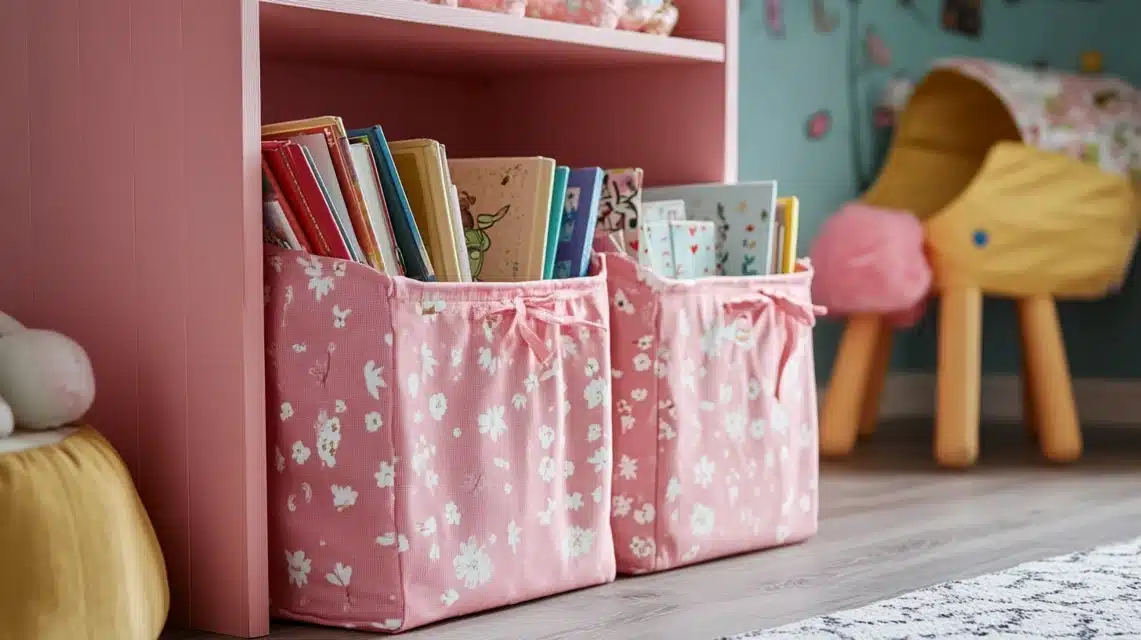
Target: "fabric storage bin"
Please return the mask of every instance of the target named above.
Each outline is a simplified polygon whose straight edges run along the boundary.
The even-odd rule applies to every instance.
[[[604,268],[594,277],[520,284],[425,283],[385,275],[359,264],[267,247],[266,270],[266,314],[271,596],[274,616],[319,624],[376,631],[400,631],[448,618],[612,580],[616,569],[609,520],[612,470],[609,329]]]
[[[718,277],[684,281],[660,278],[628,258],[610,254],[607,271],[611,302],[614,450],[612,525],[619,573],[635,574],[658,571],[729,555],[804,540],[817,530],[817,413],[812,338],[815,315],[823,311],[810,302],[811,268],[805,260],[796,274],[760,277]]]

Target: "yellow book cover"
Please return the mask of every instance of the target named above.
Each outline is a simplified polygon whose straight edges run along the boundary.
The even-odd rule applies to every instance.
[[[262,140],[293,140],[305,146],[309,136],[319,135],[324,139],[325,149],[307,145],[330,192],[334,213],[348,220],[366,263],[385,273],[396,273],[396,265],[386,265],[381,253],[377,236],[351,155],[347,134],[341,118],[334,116],[323,116],[314,118],[263,125],[261,130]],[[329,171],[335,174],[335,180],[327,180]]]
[[[449,193],[441,146],[437,141],[426,139],[414,139],[402,141],[391,141],[389,145],[393,160],[402,183],[405,188],[414,219],[423,238],[432,264],[440,281],[461,282],[462,276],[455,237],[452,230],[448,205]]]
[[[452,159],[448,163],[452,180],[458,189],[466,246],[473,280],[489,282],[514,282],[542,280],[547,234],[556,165],[554,159],[539,157],[499,158]]]
[[[777,198],[777,205],[778,219],[780,226],[780,236],[781,250],[779,254],[780,263],[775,273],[782,273],[789,274],[794,272],[796,267],[799,212],[799,199],[795,196]]]

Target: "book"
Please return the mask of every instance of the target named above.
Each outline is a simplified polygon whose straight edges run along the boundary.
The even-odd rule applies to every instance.
[[[447,189],[449,217],[449,227],[451,231],[457,259],[460,271],[460,282],[471,282],[470,260],[466,250],[466,244],[458,195],[458,191],[452,181],[449,167],[447,163],[446,145],[440,145],[440,155],[444,172],[444,178]]]
[[[333,208],[343,228],[350,231],[349,244],[356,254],[357,259],[381,271],[387,271],[359,181],[359,177],[353,165],[346,131],[341,118],[333,116],[323,116],[309,119],[276,123],[263,126],[261,130],[263,140],[295,140],[308,149],[333,204]]]
[[[554,272],[559,233],[561,225],[570,170],[569,167],[559,166],[556,170],[553,184],[545,248],[543,279],[550,279],[554,278]]]
[[[652,188],[645,191],[646,201],[684,200],[687,218],[691,220],[707,220],[717,224],[717,257],[719,274],[733,276],[768,275],[772,264],[772,257],[777,185],[774,180],[729,184],[703,184]]]
[[[643,202],[642,207],[642,217],[643,225],[650,222],[659,221],[679,221],[687,219],[684,200],[667,200],[663,201]]]
[[[389,219],[389,213],[381,190],[378,173],[371,150],[366,142],[350,142],[351,159],[358,176],[361,189],[383,261],[385,273],[389,275],[403,275]]]
[[[449,163],[452,179],[458,190],[473,279],[488,282],[517,282],[543,279],[547,230],[556,167],[553,159],[540,157],[451,159]]]
[[[595,229],[598,217],[598,208],[602,190],[603,169],[596,167],[574,169],[570,171],[559,231],[555,262],[555,278],[581,277],[587,274]]]
[[[455,185],[451,184],[449,187],[449,209],[453,212],[452,226],[453,230],[458,229],[463,232],[462,215],[458,191]],[[470,259],[467,253],[466,246],[466,239],[461,235],[458,246],[459,262],[461,273],[461,280],[464,282],[472,282],[472,275],[470,269]]]
[[[427,139],[414,139],[402,141],[391,141],[389,146],[397,171],[404,186],[416,224],[424,240],[428,255],[439,280],[451,282],[461,282],[457,250],[451,228],[447,187],[439,142]]]
[[[262,142],[262,154],[277,179],[283,194],[294,212],[314,252],[325,257],[352,260],[348,245],[338,226],[330,204],[326,199],[315,171],[306,156],[304,148],[293,141]]]
[[[404,187],[397,170],[386,138],[380,125],[372,127],[350,130],[349,135],[356,139],[367,141],[372,152],[380,177],[382,190],[389,213],[389,218],[406,276],[417,280],[428,281],[435,281],[435,273],[421,234],[418,228]]]
[[[622,232],[628,253],[636,256],[639,250],[638,227],[642,210],[643,194],[643,170],[638,168],[610,169],[605,171],[596,232],[608,235],[614,232]]]
[[[645,250],[639,254],[639,263],[661,276],[683,279],[691,279],[715,275],[717,266],[716,253],[716,224],[710,221],[678,220],[655,220],[646,222],[641,228],[640,239]]]
[[[794,196],[777,198],[777,210],[776,223],[778,232],[773,235],[779,240],[779,251],[775,252],[779,259],[773,273],[792,274],[796,268],[799,213],[799,199]]]
[[[323,169],[327,170],[330,165],[326,162],[326,158],[322,158],[320,162],[312,154],[309,148],[303,142],[300,146],[305,161],[312,171],[319,189],[325,201],[330,207],[333,214],[332,218],[340,235],[344,239],[349,251],[351,260],[362,263],[367,264],[351,223],[343,209],[338,209],[334,195],[330,188],[337,189],[337,183],[335,179],[330,182],[323,177]]]
[[[263,222],[274,237],[285,243],[281,245],[291,249],[312,252],[312,248],[305,235],[303,228],[283,194],[275,176],[264,156],[261,163],[262,174],[263,216]]]

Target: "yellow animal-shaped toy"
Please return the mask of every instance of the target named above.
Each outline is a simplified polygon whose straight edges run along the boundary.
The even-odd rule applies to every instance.
[[[971,466],[978,456],[978,436],[982,297],[988,295],[1016,299],[1022,337],[1025,414],[1046,458],[1063,463],[1081,456],[1081,435],[1055,302],[1059,299],[1095,299],[1117,291],[1128,271],[1141,223],[1139,201],[1134,185],[1141,175],[1141,92],[1114,78],[1039,72],[983,60],[951,59],[938,62],[917,87],[902,115],[881,176],[861,200],[871,205],[911,211],[923,221],[936,294],[940,297],[935,458],[949,468]],[[852,450],[858,433],[873,432],[891,345],[892,331],[880,316],[850,316],[837,357],[821,419],[821,449],[825,455],[845,455]]]

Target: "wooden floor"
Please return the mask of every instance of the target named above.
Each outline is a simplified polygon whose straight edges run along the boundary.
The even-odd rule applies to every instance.
[[[984,429],[981,465],[968,472],[938,471],[931,465],[929,424],[903,423],[887,425],[849,461],[825,465],[821,483],[821,528],[817,538],[797,546],[734,558],[656,575],[620,580],[613,584],[438,625],[398,636],[406,640],[673,640],[707,640],[866,604],[942,581],[995,571],[1026,561],[1141,536],[1141,427],[1086,428],[1087,452],[1081,464],[1059,469],[1042,464],[1018,425],[991,425]],[[277,625],[271,638],[286,640],[344,640],[374,636],[302,626]],[[163,637],[172,640],[203,640],[221,636],[173,631]]]

